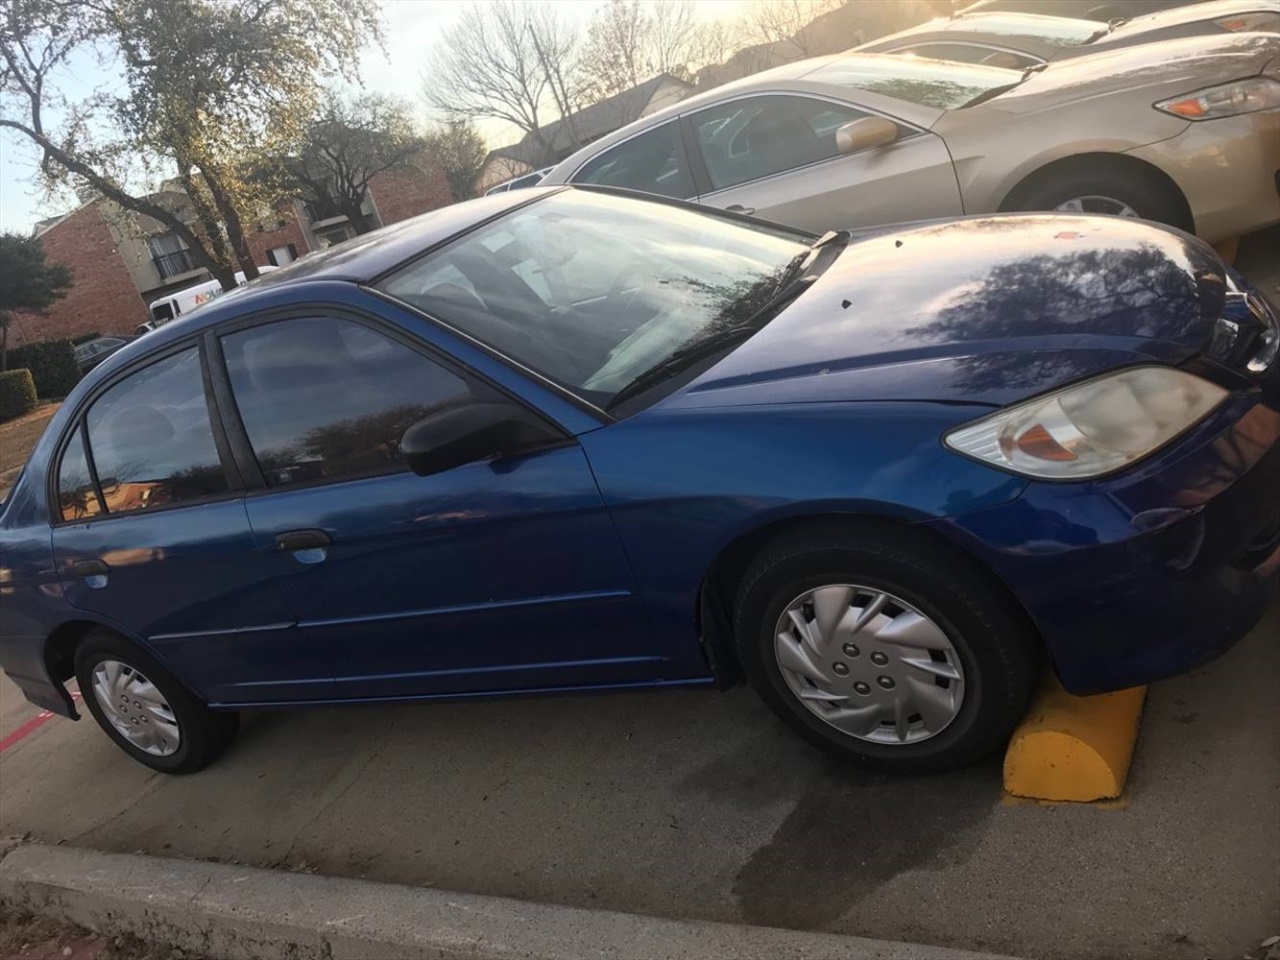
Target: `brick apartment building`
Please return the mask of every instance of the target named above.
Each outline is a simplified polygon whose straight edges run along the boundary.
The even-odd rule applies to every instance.
[[[128,334],[149,318],[148,304],[172,292],[212,279],[206,268],[198,266],[182,242],[157,221],[125,211],[103,198],[94,198],[68,214],[40,222],[35,229],[49,261],[68,264],[73,273],[73,284],[65,298],[55,303],[46,317],[20,313],[10,328],[10,346],[56,338],[77,338],[91,333]],[[246,237],[257,265],[281,265],[356,235],[346,216],[296,200],[283,202],[274,213],[274,219],[251,227]],[[363,210],[370,225],[384,226],[452,203],[448,185],[442,171],[413,169],[380,174],[371,180]],[[185,219],[195,218],[185,194],[165,187],[154,197]]]

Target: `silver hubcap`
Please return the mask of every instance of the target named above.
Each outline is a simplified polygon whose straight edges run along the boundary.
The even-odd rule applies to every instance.
[[[955,719],[965,696],[963,674],[957,652],[945,633],[929,618],[904,601],[888,593],[863,586],[840,584],[820,587],[804,593],[786,607],[775,629],[775,655],[786,685],[809,711],[839,731],[861,740],[891,744],[918,742],[937,735]]]
[[[147,753],[157,756],[167,756],[177,751],[181,742],[180,728],[176,716],[157,688],[132,666],[116,660],[105,660],[94,667],[92,677],[93,692],[100,707],[114,729],[135,746]]]
[[[1093,195],[1088,195],[1067,200],[1055,207],[1055,211],[1094,214],[1101,214],[1132,218],[1140,218],[1136,210],[1122,201],[1109,197]]]

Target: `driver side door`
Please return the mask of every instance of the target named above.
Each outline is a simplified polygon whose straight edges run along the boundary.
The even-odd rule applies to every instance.
[[[938,136],[903,125],[898,141],[843,156],[836,147],[836,132],[843,124],[872,115],[846,103],[800,94],[769,94],[737,98],[691,114],[682,119],[694,163],[701,165],[705,180],[698,202],[723,209],[739,211],[820,234],[830,230],[963,214],[963,207],[949,152]]]
[[[245,500],[257,550],[274,558],[274,574],[297,618],[299,629],[331,658],[338,698],[421,696],[642,682],[659,677],[660,667],[628,564],[583,452],[574,439],[526,455],[471,463],[426,477],[408,471],[398,445],[407,428],[434,410],[476,401],[516,403],[450,360],[387,327],[350,316],[302,316],[260,323],[218,334],[234,435],[261,475],[261,490]]]

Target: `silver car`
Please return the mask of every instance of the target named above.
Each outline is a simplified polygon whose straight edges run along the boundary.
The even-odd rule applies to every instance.
[[[684,198],[821,232],[830,229],[994,211],[1055,209],[1135,216],[1170,223],[1216,241],[1280,222],[1280,35],[1249,33],[1196,37],[1118,50],[1024,71],[884,54],[846,54],[792,63],[695,96],[624,127],[566,159],[543,180],[544,185],[568,182],[602,184]]]
[[[1015,13],[974,13],[938,19],[865,44],[856,51],[909,54],[928,58],[1020,68],[1137,45],[1190,36],[1244,32],[1280,32],[1280,0],[1211,0],[1127,20],[1104,20]]]

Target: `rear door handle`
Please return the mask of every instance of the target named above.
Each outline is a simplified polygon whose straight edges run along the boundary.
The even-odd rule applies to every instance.
[[[307,550],[323,549],[331,545],[332,541],[330,537],[324,530],[314,529],[306,529],[286,532],[278,535],[276,539],[277,546],[281,549],[293,552]]]
[[[736,204],[725,207],[726,212],[732,212],[750,216],[755,214],[756,209],[752,207],[747,207],[739,204]]]

